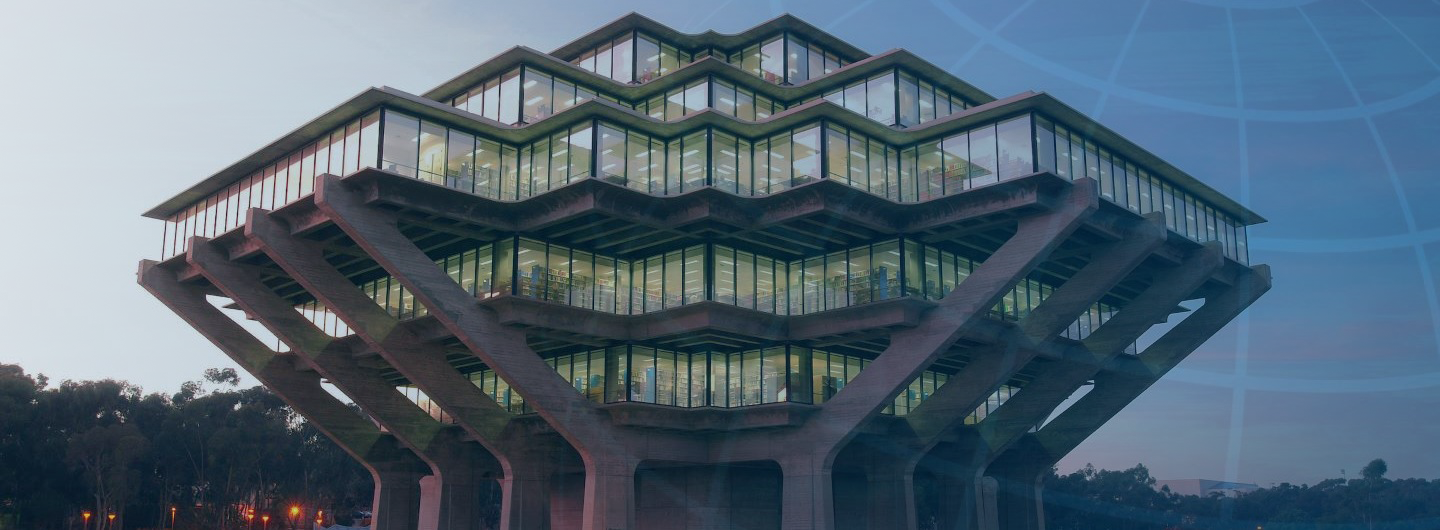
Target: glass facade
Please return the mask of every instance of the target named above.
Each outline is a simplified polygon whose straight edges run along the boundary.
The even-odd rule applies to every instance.
[[[737,66],[745,73],[759,77],[773,83],[796,84],[828,74],[851,62],[813,42],[808,42],[793,34],[785,33],[764,39],[725,56],[726,62]]]
[[[548,364],[579,393],[596,403],[638,402],[687,408],[706,407],[732,408],[785,402],[822,404],[837,394],[873,361],[861,357],[796,345],[780,345],[730,352],[684,352],[642,345],[620,345],[560,355],[547,359]],[[881,413],[902,416],[911,412],[949,380],[949,374],[927,370],[900,391]],[[522,398],[492,371],[482,370],[467,377],[508,411],[518,414],[531,413]],[[967,425],[980,422],[1020,388],[1004,384],[964,420]],[[401,391],[437,419],[454,422],[417,389],[404,385]]]
[[[630,31],[622,34],[580,54],[570,62],[584,69],[623,83],[643,83],[673,72],[683,65],[690,63],[694,57],[688,52],[642,32]]]
[[[314,176],[325,173],[349,173],[363,167],[373,167],[490,198],[517,201],[592,176],[655,195],[672,195],[711,186],[743,196],[770,194],[825,177],[897,202],[926,201],[1043,170],[1070,179],[1088,177],[1098,181],[1101,198],[1140,214],[1163,212],[1168,229],[1198,242],[1220,241],[1226,256],[1248,264],[1247,240],[1243,223],[1078,133],[1043,116],[1024,114],[904,147],[891,146],[834,123],[819,122],[763,138],[748,138],[709,126],[671,138],[656,137],[604,122],[584,121],[523,146],[513,146],[390,110],[377,111],[323,136],[322,140],[294,152],[171,217],[165,222],[162,257],[168,258],[183,253],[186,238],[196,235],[212,237],[241,225],[246,207],[276,208],[313,192]],[[706,83],[679,90],[678,108],[689,109],[690,96],[706,98]]]
[[[450,103],[455,107],[509,125],[536,123],[556,113],[592,99],[604,99],[628,108],[632,106],[612,96],[533,67],[523,66],[482,82],[453,98]]]
[[[1089,177],[1099,183],[1101,197],[1137,213],[1163,212],[1167,227],[1172,231],[1198,242],[1219,241],[1226,257],[1248,265],[1248,244],[1245,225],[1231,216],[1162,179],[1147,169],[1113,153],[1076,130],[1037,114],[1034,127],[1037,168],[1070,179]]]
[[[882,124],[894,126],[909,127],[945,117],[975,105],[921,78],[898,69],[872,76],[868,79],[854,82],[844,87],[825,93],[822,98]]]
[[[622,259],[524,237],[511,237],[460,252],[435,262],[467,292],[482,299],[508,294],[614,314],[639,315],[708,300],[779,315],[800,315],[908,296],[937,300],[946,296],[968,277],[978,262],[950,251],[904,239],[895,239],[790,261],[718,244],[697,245],[644,257]],[[357,286],[378,305],[401,321],[427,315],[427,311],[402,284],[387,276],[363,282]],[[1029,277],[1020,281],[990,311],[991,318],[1021,320],[1051,294],[1056,287]],[[1062,332],[1062,336],[1081,341],[1119,310],[1109,302],[1099,302]],[[312,300],[295,308],[331,336],[344,337],[352,331],[322,305]]]
[[[164,224],[161,255],[163,260],[182,254],[187,250],[189,237],[197,236],[211,238],[243,225],[248,208],[276,209],[313,193],[316,175],[330,174],[343,175],[361,168],[376,167],[379,151],[379,133],[380,111],[375,111],[359,119],[320,135],[315,142],[264,165],[261,169],[198,201],[167,218]]]

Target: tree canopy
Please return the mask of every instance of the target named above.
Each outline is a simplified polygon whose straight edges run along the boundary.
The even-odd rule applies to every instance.
[[[244,505],[278,515],[294,501],[338,510],[368,505],[373,488],[368,472],[263,387],[239,388],[239,375],[232,369],[207,369],[201,380],[186,382],[175,395],[143,394],[141,389],[122,381],[65,381],[52,388],[44,377],[27,375],[20,366],[0,364],[0,530],[69,528],[82,511],[116,516],[116,528],[168,528],[171,507],[176,507],[178,528],[228,528],[242,516],[233,507]]]

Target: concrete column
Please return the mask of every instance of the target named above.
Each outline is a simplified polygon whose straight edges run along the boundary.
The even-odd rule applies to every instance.
[[[380,432],[375,425],[354,412],[323,389],[315,373],[298,369],[294,355],[276,353],[207,301],[202,288],[180,284],[172,272],[160,268],[154,261],[142,261],[138,276],[139,283],[297,412],[370,471],[375,483],[375,530],[417,530],[419,501],[418,478],[425,473],[426,465],[408,450],[401,447],[391,435]]]
[[[868,528],[879,529],[914,530],[917,524],[915,511],[914,470],[917,459],[907,455],[877,455],[866,467],[868,499]]]
[[[779,460],[782,476],[782,490],[781,527],[788,529],[834,529],[834,505],[833,476],[831,465],[823,455],[812,454],[796,446],[796,454]]]
[[[638,464],[635,460],[622,457],[597,458],[592,457],[585,462],[583,530],[632,530],[636,528],[636,490],[635,475]]]
[[[634,527],[634,472],[638,459],[630,453],[645,445],[668,445],[676,447],[695,442],[658,433],[647,433],[642,439],[627,440],[629,434],[612,427],[608,416],[579,394],[529,347],[522,331],[501,325],[494,313],[483,308],[400,231],[392,214],[367,206],[359,193],[349,189],[338,177],[327,175],[317,179],[316,206],[373,259],[410,290],[436,320],[510,384],[580,455],[586,468],[583,526],[586,530],[603,530]]]
[[[427,516],[421,514],[423,505],[421,480],[430,476],[414,468],[388,467],[374,472],[375,490],[372,505],[372,526],[375,530],[402,529],[428,530],[433,527],[434,515],[429,516],[430,521],[421,521]],[[427,522],[432,524],[426,527]]]
[[[1051,421],[1035,434],[1038,444],[1052,465],[1070,451],[1142,393],[1267,291],[1271,285],[1269,266],[1258,265],[1238,276],[1232,286],[1206,298],[1205,303],[1150,346],[1136,358],[1120,358],[1108,363],[1105,370],[1095,376],[1095,388]]]
[[[997,516],[996,528],[1007,530],[1044,530],[1043,491],[1043,480],[1053,464],[1043,453],[1036,451],[1033,437],[1028,437],[1005,452],[987,467],[987,476],[995,481],[997,487],[995,512]]]
[[[511,446],[526,443],[507,436],[505,431],[514,417],[448,364],[444,347],[423,341],[356,287],[342,274],[324,260],[322,250],[318,245],[293,236],[284,222],[273,220],[265,210],[251,209],[245,229],[247,236],[293,278],[334,313],[404,376],[421,389],[489,452],[509,477],[516,465],[509,456],[517,450]],[[466,506],[477,505],[478,491],[481,485],[468,481],[464,485],[448,479],[436,495]],[[502,497],[515,492],[510,488],[502,488]],[[502,505],[508,505],[510,500],[502,498]]]
[[[500,527],[516,530],[528,529],[548,530],[550,526],[549,510],[551,481],[548,473],[530,469],[531,465],[512,466],[511,474],[501,480],[502,496]]]
[[[971,355],[970,363],[905,418],[917,436],[926,446],[933,445],[939,436],[961,424],[966,416],[1033,359],[1037,352],[1030,345],[1048,340],[1062,332],[1149,257],[1165,240],[1166,234],[1162,217],[1152,216],[1145,221],[1134,225],[1125,232],[1126,238],[1103,250],[1096,251],[1090,262],[1018,323],[1016,333],[992,346],[978,349]]]
[[[440,502],[421,503],[423,507],[438,511],[422,515],[421,520],[431,518],[451,529],[478,529],[478,508],[475,502],[446,502],[447,498],[465,497],[463,492],[474,487],[476,468],[494,466],[493,459],[473,445],[461,440],[456,430],[440,423],[398,392],[375,371],[359,366],[351,353],[337,348],[337,342],[296,311],[290,303],[275,294],[252,273],[231,262],[211,242],[193,237],[186,260],[199,269],[206,278],[307,361],[314,369],[333,383],[429,465],[439,485],[426,493],[439,496]]]

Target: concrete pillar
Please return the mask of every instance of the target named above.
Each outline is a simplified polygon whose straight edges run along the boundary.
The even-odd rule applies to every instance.
[[[320,387],[318,374],[298,369],[295,355],[276,353],[207,301],[200,287],[179,284],[172,272],[161,269],[154,261],[141,261],[138,282],[248,372],[370,471],[375,483],[373,504],[376,530],[417,530],[419,499],[418,478],[424,474],[425,464],[412,453],[401,447],[391,435],[384,433]]]
[[[479,528],[478,509],[475,502],[447,502],[475,484],[473,475],[479,467],[494,468],[493,459],[471,443],[461,440],[455,428],[443,425],[402,395],[376,371],[361,367],[350,352],[336,348],[337,341],[327,335],[259,280],[255,274],[228,260],[214,244],[199,238],[193,238],[187,253],[187,261],[199,269],[208,280],[259,321],[318,372],[327,378],[430,466],[439,487],[428,491],[432,495],[438,495],[439,501],[420,504],[429,511],[421,519],[432,518],[449,529],[464,530]]]
[[[512,465],[510,475],[500,481],[502,492],[500,528],[516,530],[547,530],[551,528],[549,515],[551,482],[549,474],[542,471],[529,470],[528,462],[519,466]]]
[[[834,505],[833,476],[831,465],[823,455],[809,454],[797,446],[797,454],[779,460],[782,477],[782,488],[781,527],[788,529],[834,529]]]
[[[624,457],[593,457],[585,461],[583,530],[632,530],[636,528],[636,488],[635,474],[639,462]]]
[[[375,491],[372,504],[372,529],[377,530],[425,530],[434,526],[424,526],[422,511],[422,493],[421,480],[432,476],[412,468],[387,468],[372,473],[375,483]]]
[[[886,458],[884,462],[877,462],[867,469],[868,503],[868,528],[877,529],[914,530],[917,524],[915,510],[913,465],[909,463],[910,458],[903,461]]]

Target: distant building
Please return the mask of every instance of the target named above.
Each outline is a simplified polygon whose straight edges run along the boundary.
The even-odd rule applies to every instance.
[[[515,47],[420,96],[385,87],[368,89],[146,213],[165,222],[160,260],[141,263],[140,283],[366,466],[375,477],[374,524],[378,530],[473,529],[497,509],[502,528],[664,529],[683,528],[908,528],[935,521],[944,528],[1033,528],[1040,525],[1038,481],[1056,462],[1269,289],[1268,267],[1249,265],[1245,229],[1263,218],[1051,96],[1029,92],[998,99],[902,49],[873,56],[792,16],[782,16],[739,34],[683,33],[631,14],[550,53]],[[1168,318],[1183,319],[1144,351],[1134,351],[1136,338]],[[345,51],[315,49],[276,60],[320,61]],[[236,319],[262,323],[282,345],[252,336]],[[1060,403],[1091,383],[1091,391],[1036,430]],[[331,383],[366,412],[362,417],[321,388]],[[416,54],[457,53],[428,48],[425,34],[415,35]],[[1204,300],[1198,310],[1180,313],[1180,302]]]
[[[1168,487],[1169,491],[1176,494],[1206,497],[1216,493],[1230,497],[1245,494],[1256,490],[1260,487],[1255,484],[1199,479],[1176,479],[1174,480],[1157,480],[1155,486],[1157,490]]]

